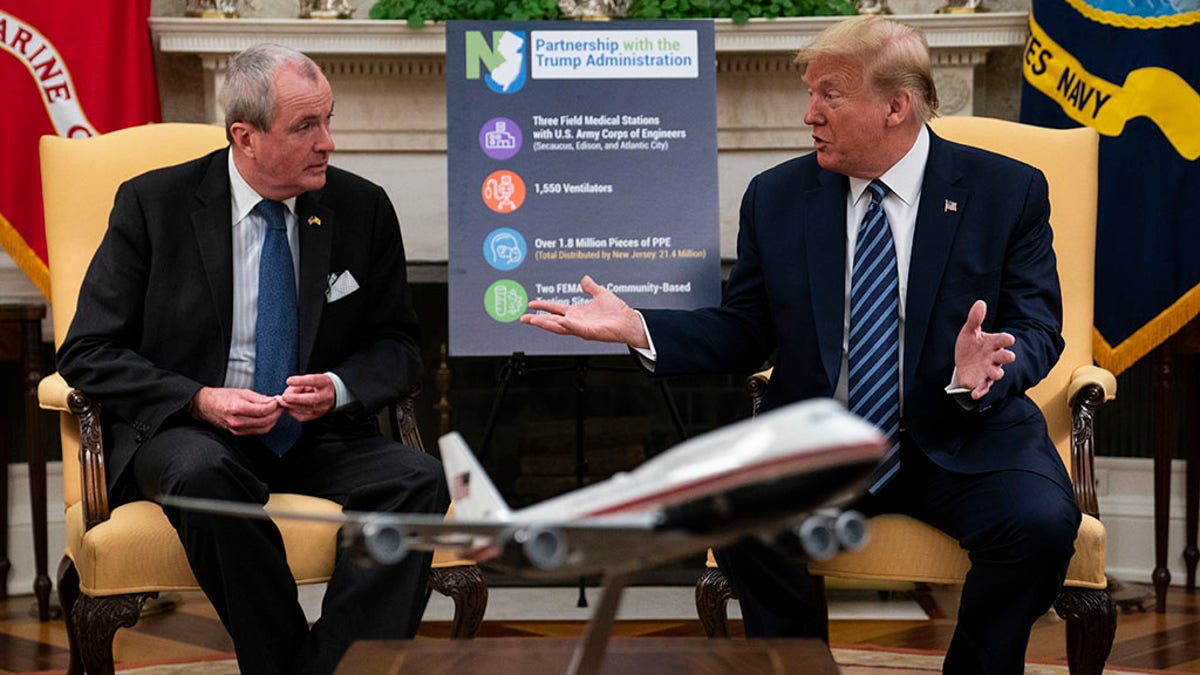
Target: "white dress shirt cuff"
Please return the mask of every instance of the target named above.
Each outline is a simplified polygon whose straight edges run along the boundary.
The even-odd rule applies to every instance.
[[[645,319],[641,312],[635,310],[641,322],[649,348],[633,348],[641,362],[642,366],[649,372],[654,372],[657,355],[653,340],[646,324]]]
[[[335,391],[335,404],[334,409],[339,410],[350,404],[355,403],[357,399],[352,394],[338,375],[330,370],[324,373],[329,376],[333,383]]]
[[[961,408],[966,411],[970,411],[975,410],[978,406],[978,402],[970,397],[971,390],[961,385],[957,379],[957,368],[952,371],[951,383],[945,389],[945,393],[952,396]]]

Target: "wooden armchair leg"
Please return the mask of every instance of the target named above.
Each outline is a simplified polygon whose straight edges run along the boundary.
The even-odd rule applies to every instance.
[[[1108,591],[1068,587],[1063,589],[1055,601],[1055,609],[1058,615],[1066,621],[1066,636],[1069,672],[1073,675],[1100,675],[1111,650],[1116,630],[1116,607]]]
[[[695,598],[698,617],[707,637],[729,637],[727,610],[729,600],[733,598],[733,590],[719,568],[708,568],[701,575],[696,585]]]
[[[83,675],[84,670],[80,652],[78,635],[72,615],[72,610],[79,595],[79,577],[72,560],[64,555],[60,562],[57,573],[57,592],[67,633],[69,650],[69,661],[66,675]]]
[[[133,626],[137,622],[142,607],[147,600],[157,596],[157,592],[95,597],[79,594],[71,610],[71,620],[78,638],[78,647],[85,672],[91,675],[112,675],[114,671],[112,646],[114,635],[119,628]]]
[[[433,568],[429,577],[429,587],[446,596],[453,599],[455,608],[451,631],[451,639],[471,639],[476,635],[480,627],[487,604],[488,592],[486,581],[476,565],[462,565],[450,567]]]

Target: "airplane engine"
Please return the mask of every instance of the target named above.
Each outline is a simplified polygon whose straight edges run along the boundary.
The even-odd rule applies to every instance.
[[[828,560],[839,551],[839,544],[834,527],[834,519],[824,515],[814,515],[806,518],[798,525],[792,528],[802,551],[810,559],[816,561]]]
[[[862,549],[869,541],[869,535],[865,517],[857,511],[845,511],[838,515],[834,522],[833,529],[836,538],[842,550],[850,552]]]
[[[343,535],[345,544],[361,564],[369,564],[390,565],[398,563],[404,559],[408,552],[407,533],[404,527],[399,524],[378,519],[371,519],[359,525],[343,527]]]
[[[786,556],[801,555],[809,560],[820,561],[829,559],[840,551],[855,551],[864,547],[868,541],[868,531],[866,520],[862,514],[856,511],[846,511],[827,510],[807,516],[778,535],[771,544],[782,554]]]
[[[566,562],[569,551],[569,547],[566,535],[561,529],[551,527],[532,526],[514,531],[507,549],[513,545],[519,545],[520,555],[529,563],[540,570],[555,570]],[[511,557],[511,553],[507,550],[505,557]]]

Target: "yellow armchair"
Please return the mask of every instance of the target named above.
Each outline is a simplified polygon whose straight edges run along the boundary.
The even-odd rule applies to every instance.
[[[1094,474],[1093,417],[1098,406],[1116,395],[1115,376],[1093,365],[1092,336],[1098,137],[1092,129],[1053,130],[988,118],[948,117],[935,120],[932,127],[940,136],[1014,157],[1041,169],[1048,179],[1054,242],[1063,297],[1065,349],[1056,367],[1029,394],[1046,416],[1048,431],[1069,471],[1083,516],[1064,589],[1055,602],[1055,609],[1066,621],[1066,643],[1070,672],[1077,674],[1100,674],[1111,648],[1116,628],[1115,607],[1106,589],[1105,564],[1106,534],[1098,513]],[[919,582],[939,584],[961,584],[970,565],[967,554],[953,539],[930,526],[904,515],[886,514],[869,520],[870,543],[864,549],[808,565],[814,577],[879,582]],[[727,635],[725,609],[732,592],[710,556],[710,564],[697,586],[696,601],[703,626],[710,636]],[[756,402],[768,385],[769,370],[751,377],[747,385]]]
[[[117,628],[133,626],[145,601],[162,591],[198,590],[178,537],[157,504],[140,500],[109,510],[98,404],[55,374],[44,379],[38,388],[41,408],[60,411],[67,541],[58,573],[59,596],[66,620],[71,653],[70,673],[113,672],[112,641]],[[197,124],[154,124],[122,130],[87,139],[41,138],[40,151],[56,347],[64,338],[74,314],[84,273],[103,236],[117,187],[125,180],[153,168],[175,164],[204,154],[227,144],[223,128]],[[481,623],[487,600],[487,585],[474,563],[437,551],[429,586],[456,601],[452,637],[472,638]],[[278,522],[294,577],[299,584],[324,582],[332,573],[336,548],[336,524],[282,520]],[[332,501],[296,494],[273,494],[266,509],[339,513],[341,507]],[[392,408],[391,428],[398,439],[413,448],[422,448],[409,397]]]

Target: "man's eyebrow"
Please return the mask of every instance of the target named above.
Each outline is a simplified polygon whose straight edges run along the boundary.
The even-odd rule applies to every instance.
[[[810,88],[837,88],[843,86],[844,81],[842,77],[830,74],[821,78],[814,83],[810,83]]]
[[[301,126],[305,124],[309,124],[314,123],[325,117],[325,115],[307,115],[295,121],[295,123],[291,126],[297,127]]]

